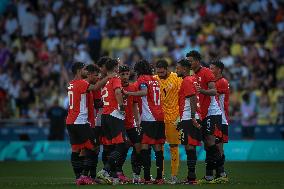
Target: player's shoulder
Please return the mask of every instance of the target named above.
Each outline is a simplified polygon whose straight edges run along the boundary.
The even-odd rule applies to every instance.
[[[126,87],[125,88],[126,90],[131,91],[136,91],[138,87],[137,88],[137,83],[131,83]]]
[[[223,85],[228,85],[229,83],[227,79],[223,77],[219,79],[215,82]]]
[[[193,76],[186,76],[183,80],[183,82],[192,82],[196,81],[196,78]]]
[[[158,75],[153,75],[153,79],[154,77],[155,79],[160,80],[160,79]]]
[[[172,72],[170,72],[169,79],[170,81],[174,81],[178,79],[178,77],[176,73]]]
[[[69,82],[69,86],[70,84],[73,85],[77,85],[88,84],[90,83],[86,80],[84,79],[78,79],[76,80],[72,80]]]
[[[116,82],[120,82],[121,80],[122,79],[118,76],[113,76],[115,77],[112,77],[107,81],[111,83]]]
[[[138,82],[145,82],[153,80],[157,80],[157,79],[153,77],[155,76],[149,75],[140,75],[137,79]]]

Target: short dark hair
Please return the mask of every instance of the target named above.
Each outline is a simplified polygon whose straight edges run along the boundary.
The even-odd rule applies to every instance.
[[[178,61],[177,64],[180,64],[182,66],[190,69],[191,68],[191,64],[189,60],[185,59],[182,59]]]
[[[130,70],[129,66],[125,65],[121,65],[119,68],[119,73],[125,72],[129,72]]]
[[[156,68],[163,68],[167,69],[168,67],[168,63],[165,59],[161,59],[157,61],[156,64]]]
[[[77,71],[80,70],[85,67],[85,64],[81,62],[74,62],[71,68],[72,72],[74,75],[77,74]]]
[[[100,69],[98,68],[99,67],[93,64],[90,64],[86,66],[86,71],[87,69],[88,73],[99,73],[100,71]]]
[[[200,62],[202,58],[201,59],[201,54],[197,51],[195,50],[193,50],[186,54],[186,57],[192,57],[195,61],[199,61]]]
[[[223,62],[219,60],[213,60],[209,63],[213,65],[214,65],[222,70],[220,71],[223,72],[224,66]]]
[[[109,60],[111,59],[111,58],[107,56],[104,56],[100,58],[97,63],[98,66],[101,67]]]
[[[117,66],[118,66],[118,61],[115,59],[111,59],[110,57],[110,59],[106,61],[105,66],[106,70],[111,71]]]
[[[138,74],[136,75],[153,75],[153,69],[149,62],[148,61],[143,59],[144,60],[140,60],[137,62],[136,63],[134,67],[134,71]]]

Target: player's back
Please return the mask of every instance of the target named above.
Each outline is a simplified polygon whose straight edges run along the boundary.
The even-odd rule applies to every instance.
[[[140,87],[140,88],[144,86],[147,87],[147,95],[142,97],[142,111],[141,120],[144,121],[162,121],[164,120],[164,116],[161,104],[160,93],[160,86],[158,80],[151,75],[142,75],[138,78],[137,82]]]
[[[104,104],[103,108],[103,112],[102,114],[112,115],[112,116],[120,119],[124,119],[124,117],[118,110],[119,106],[117,101],[116,99],[115,90],[118,88],[122,88],[121,82],[120,78],[116,77],[113,77],[109,79],[104,87],[101,92],[102,96],[102,99]]]
[[[73,80],[69,83],[68,90],[68,101],[69,99],[68,115],[66,120],[66,124],[84,124],[88,123],[88,111],[87,94],[87,90],[89,86],[89,83],[85,80],[81,79],[79,80]]]
[[[197,91],[194,83],[196,82],[196,78],[192,76],[186,76],[183,80],[180,87],[179,94],[179,108],[180,116],[181,120],[187,120],[191,119],[191,108],[190,101],[189,97],[193,95],[197,95]],[[200,117],[200,108],[199,99],[197,96],[197,104],[196,115],[196,119],[199,119]]]
[[[201,113],[202,119],[209,115],[217,115],[221,114],[221,111],[219,106],[217,102],[216,96],[211,96],[200,93],[198,93],[199,100],[201,109]],[[213,82],[215,82],[215,78],[213,74],[210,69],[203,67],[202,67],[193,75],[196,79],[197,84],[199,84],[202,89],[208,90],[208,83]]]
[[[219,95],[219,104],[222,111],[222,123],[224,124],[228,124],[229,118],[229,93],[230,95],[229,82],[223,77],[217,80],[216,80],[215,84],[217,92]]]

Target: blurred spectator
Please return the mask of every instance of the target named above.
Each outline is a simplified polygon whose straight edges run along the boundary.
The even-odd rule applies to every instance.
[[[277,106],[277,113],[278,111],[277,120],[277,124],[282,125],[284,125],[284,96],[282,95],[283,96],[279,96]]]
[[[65,109],[59,105],[59,101],[57,100],[56,99],[52,107],[51,106],[47,112],[47,117],[49,118],[50,122],[49,140],[64,140],[65,126],[65,121],[67,114],[67,113],[66,109]]]
[[[263,89],[261,93],[261,98],[259,100],[259,105],[257,109],[257,124],[260,125],[268,125],[272,123],[271,117],[271,113],[272,111],[269,98],[268,93],[266,89]]]
[[[157,15],[152,11],[150,7],[146,6],[145,7],[145,14],[143,20],[143,31],[144,37],[148,43],[149,39],[150,40],[155,44],[155,37],[154,33],[156,28],[157,19]]]
[[[19,26],[18,21],[16,15],[12,12],[11,11],[8,15],[8,16],[5,22],[5,30],[6,32],[9,36],[15,33]]]
[[[102,40],[101,34],[101,30],[98,25],[97,25],[93,19],[91,19],[89,24],[87,28],[86,27],[85,37],[88,44],[88,46],[90,50],[90,54],[93,60],[98,60],[100,56],[101,46],[101,38]]]
[[[257,116],[256,111],[256,104],[254,103],[252,98],[254,98],[249,94],[251,93],[246,92],[243,96],[243,101],[241,104],[241,117],[242,131],[243,139],[253,139],[254,137],[254,129],[256,125],[257,121],[256,116]]]
[[[75,52],[74,56],[74,60],[77,61],[83,62],[87,64],[89,64],[93,63],[93,62],[90,55],[89,54],[87,50],[85,45],[83,44],[82,44],[78,46]],[[93,45],[92,47],[94,48]]]
[[[39,27],[39,19],[35,12],[30,8],[31,7],[27,8],[25,13],[24,13],[22,18],[20,20],[20,24],[22,33],[22,36],[33,36],[37,34]]]
[[[4,42],[0,40],[0,68],[2,67],[6,67],[9,61],[10,57],[10,52],[8,48],[6,46],[5,42]]]

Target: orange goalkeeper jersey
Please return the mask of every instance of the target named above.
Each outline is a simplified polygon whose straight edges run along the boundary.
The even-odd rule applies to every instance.
[[[156,77],[158,80],[160,84],[161,103],[164,113],[164,117],[165,121],[174,121],[178,118],[179,114],[178,95],[178,94],[182,80],[182,79],[178,77],[176,73],[171,72],[167,79],[160,79],[157,75]]]

